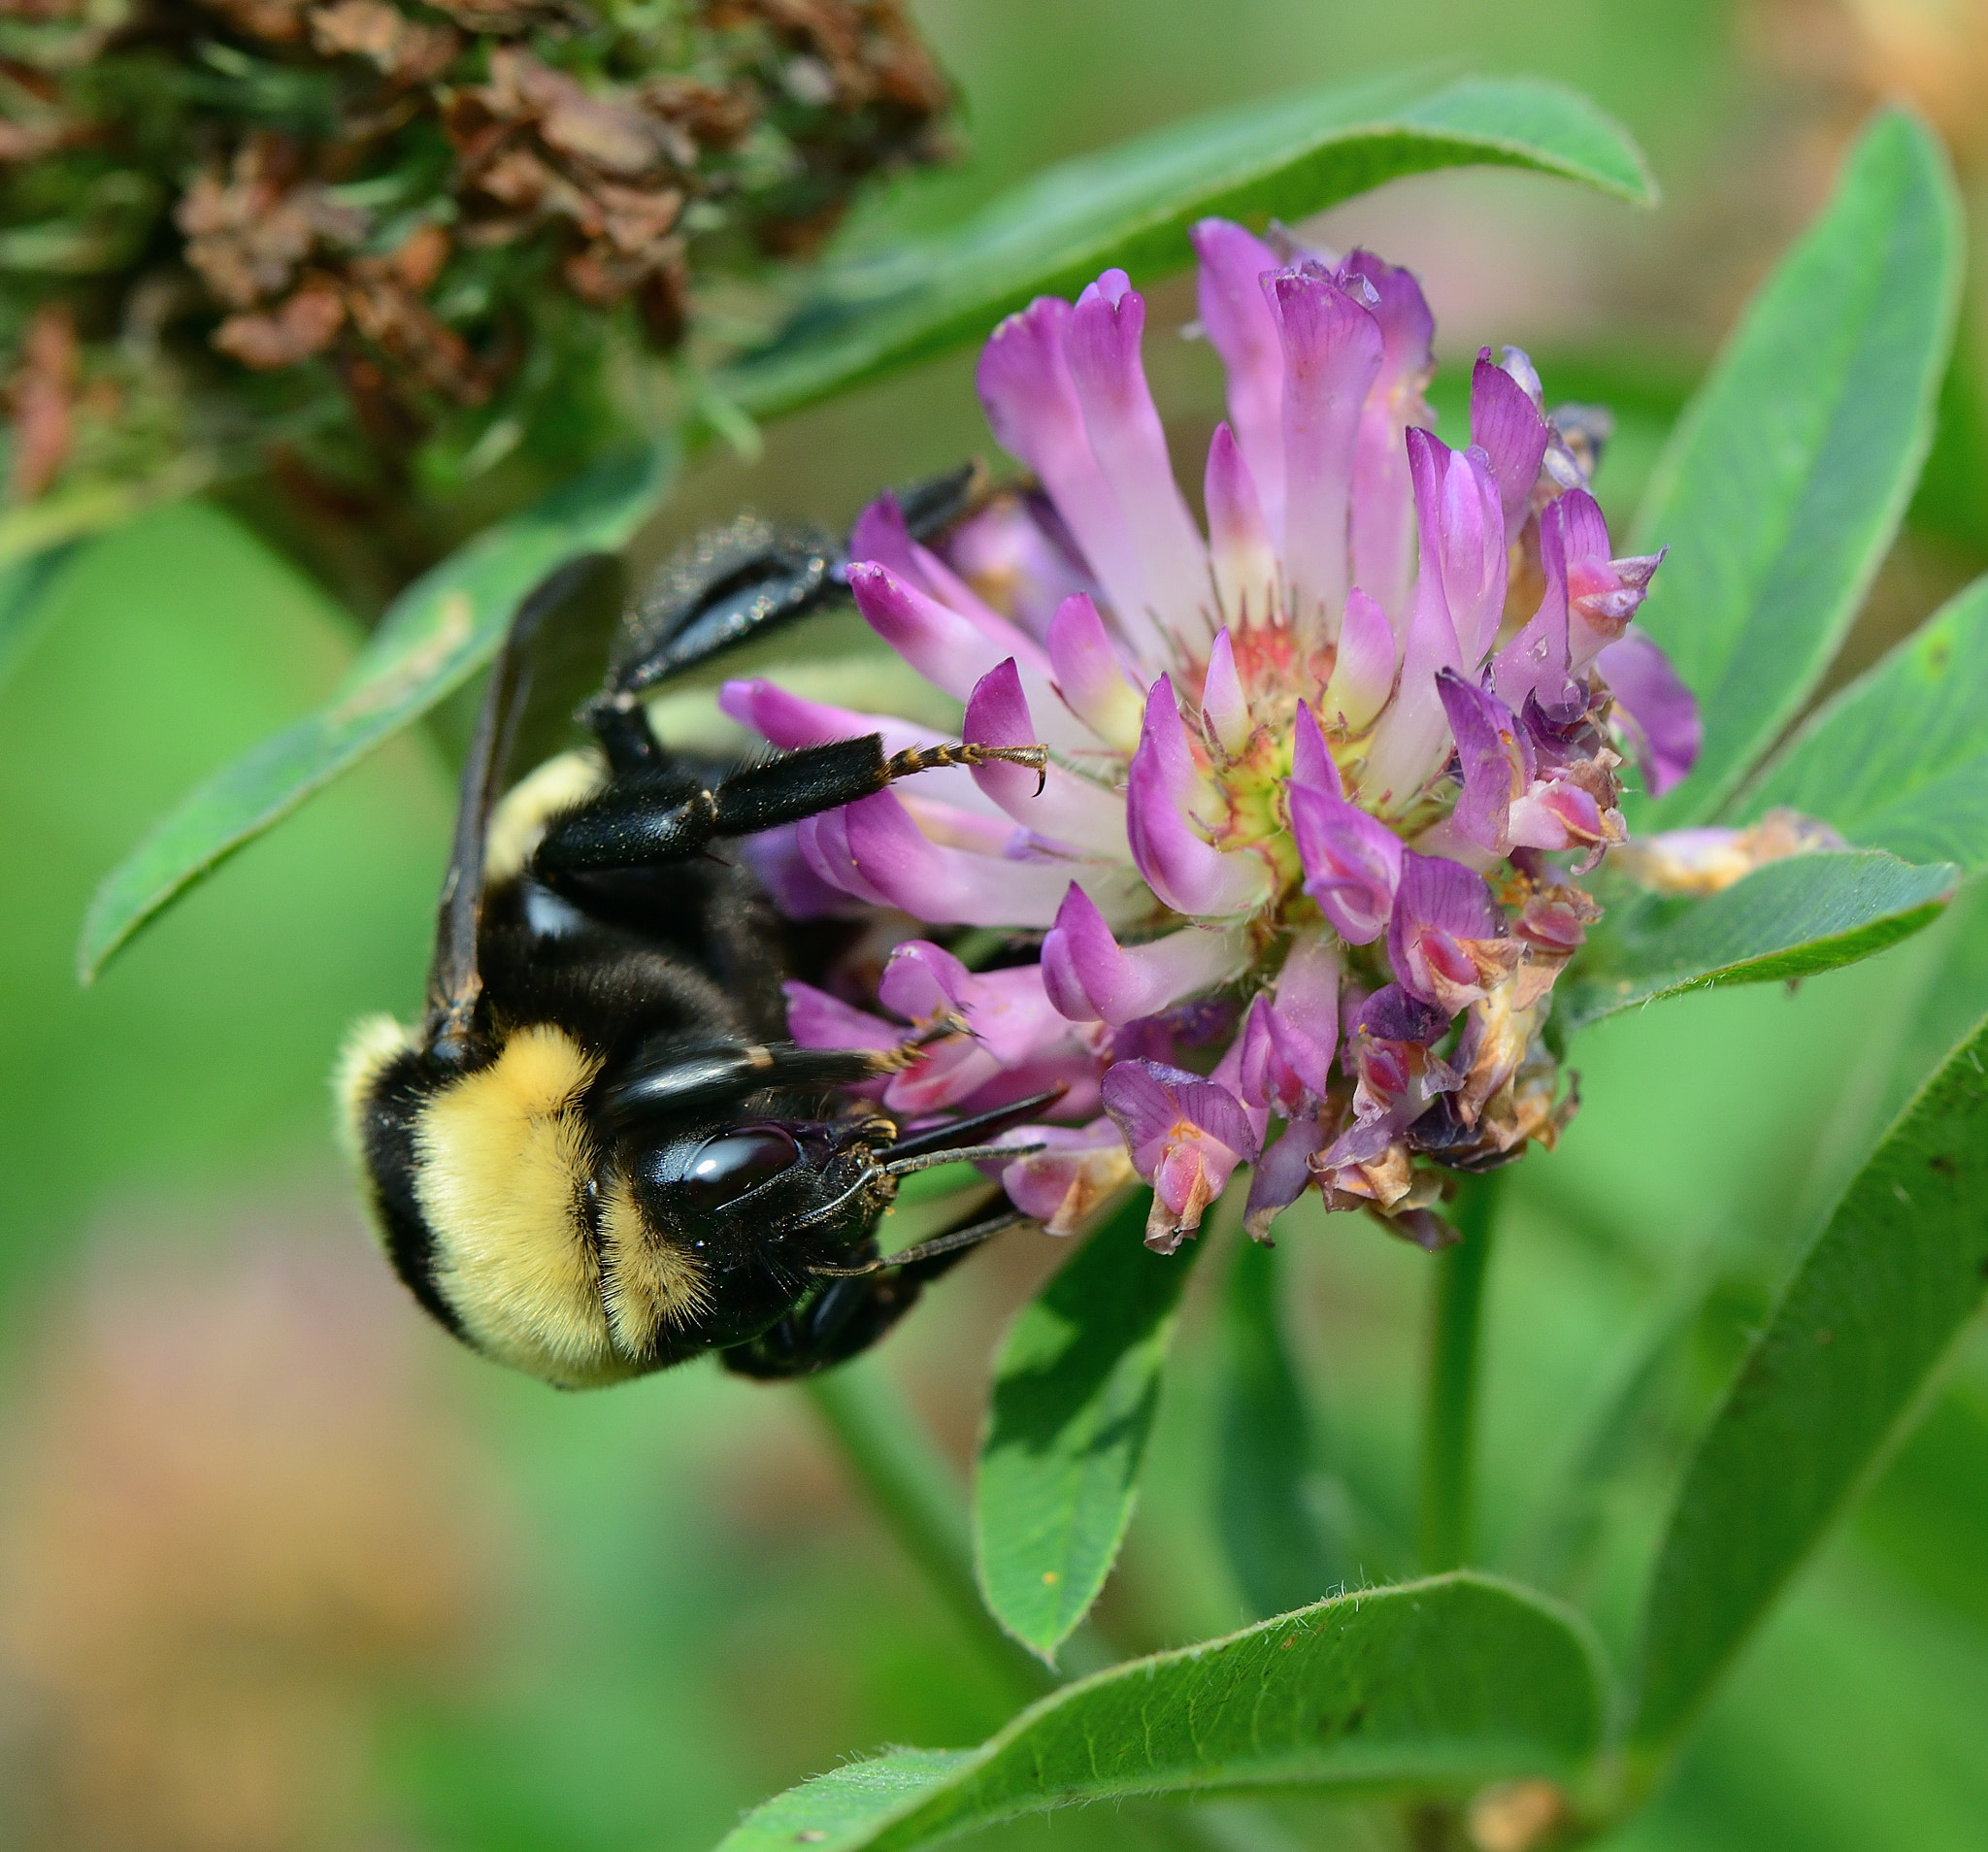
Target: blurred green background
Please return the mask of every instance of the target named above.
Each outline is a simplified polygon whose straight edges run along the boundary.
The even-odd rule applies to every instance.
[[[89,888],[170,799],[328,690],[356,633],[328,598],[223,513],[182,504],[97,543],[66,571],[31,657],[0,699],[0,801],[10,857],[0,923],[0,1837],[31,1849],[700,1852],[770,1792],[882,1743],[965,1744],[1002,1721],[1001,1700],[933,1600],[850,1496],[797,1396],[692,1369],[594,1397],[562,1397],[468,1358],[421,1321],[367,1247],[331,1143],[325,1072],[350,1016],[415,1006],[452,803],[443,754],[426,734],[403,740],[221,871],[86,994],[73,985],[70,951]],[[1612,403],[1621,430],[1599,485],[1612,519],[1626,519],[1670,420],[1748,287],[1819,197],[1844,135],[1875,96],[1904,88],[1946,130],[1975,202],[1988,101],[1988,8],[1965,0],[1353,5],[1346,0],[947,0],[915,9],[969,98],[968,162],[867,211],[853,241],[944,218],[1044,162],[1217,103],[1417,62],[1563,77],[1625,118],[1651,153],[1668,204],[1641,215],[1533,178],[1466,173],[1397,183],[1324,222],[1423,273],[1451,382],[1480,341],[1528,346],[1555,397]],[[1597,1030],[1575,1048],[1586,1105],[1560,1153],[1522,1166],[1494,1286],[1488,1367],[1486,1559],[1568,1586],[1619,1647],[1666,1471],[1835,1181],[1928,1053],[1925,1029],[1988,946],[1966,906],[1926,940],[1804,988],[1697,996]],[[1934,1413],[1753,1645],[1655,1808],[1608,1843],[1640,1851],[1979,1847],[1988,1824],[1988,1353],[1976,1340]],[[1318,1406],[1323,1504],[1364,1514],[1348,1579],[1394,1573],[1407,1529],[1425,1258],[1356,1219],[1291,1216],[1277,1251],[1284,1306]],[[822,519],[985,444],[962,355],[771,429],[760,461],[708,457],[643,548],[651,555],[741,503]],[[1214,1520],[1224,1251],[1200,1270],[1147,1494],[1102,1623],[1128,1649],[1185,1641],[1249,1619]],[[1015,1238],[948,1281],[879,1364],[963,1463],[999,1327],[1058,1258],[1045,1240]],[[1980,413],[1965,363],[1950,383],[1936,468],[1851,645],[1861,663],[1988,562]],[[1233,1849],[1389,1845],[1386,1822],[1290,1802],[1206,1809],[1197,1842]],[[1610,1542],[1591,1552],[1533,1521],[1547,1489],[1582,1474],[1590,1423],[1639,1369],[1654,1386],[1591,1494]],[[1077,1848],[1177,1845],[1179,1822],[1131,1809],[1070,1814],[994,1835]],[[1155,332],[1149,357],[1163,407],[1185,445],[1219,413],[1207,351]],[[1192,313],[1176,284],[1157,292],[1156,331]],[[1963,356],[1984,332],[1976,291]]]

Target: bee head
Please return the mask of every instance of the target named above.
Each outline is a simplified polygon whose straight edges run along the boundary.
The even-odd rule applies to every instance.
[[[724,1275],[746,1270],[804,1274],[810,1266],[839,1261],[866,1240],[896,1191],[896,1180],[878,1154],[895,1139],[896,1127],[889,1120],[788,1121],[767,1119],[721,1125],[645,1149],[629,1165],[631,1188],[650,1225],[689,1250],[712,1274]]]
[[[633,1191],[650,1224],[695,1255],[701,1267],[714,1275],[756,1270],[791,1278],[841,1271],[865,1247],[904,1175],[928,1168],[995,1156],[1013,1157],[1018,1147],[989,1145],[985,1141],[1055,1100],[1052,1091],[988,1112],[903,1134],[891,1119],[875,1115],[825,1121],[758,1120],[719,1126],[648,1148],[629,1169]]]
[[[701,1345],[719,1349],[756,1338],[829,1276],[873,1271],[881,1265],[873,1237],[904,1175],[935,1166],[994,1156],[1011,1157],[1021,1147],[989,1145],[985,1141],[1055,1098],[1044,1094],[978,1116],[905,1133],[891,1119],[872,1114],[822,1120],[758,1118],[678,1126],[666,1137],[619,1142],[605,1216],[602,1289],[607,1317],[624,1350],[640,1356],[692,1320]]]

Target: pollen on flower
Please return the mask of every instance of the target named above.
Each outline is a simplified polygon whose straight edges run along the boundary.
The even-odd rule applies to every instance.
[[[1153,1187],[1147,1243],[1170,1253],[1245,1171],[1252,1236],[1309,1188],[1429,1249],[1454,1239],[1438,1211],[1454,1174],[1489,1171],[1559,1137],[1576,1103],[1545,1036],[1557,980],[1602,911],[1581,879],[1629,840],[1618,799],[1630,764],[1654,794],[1681,778],[1698,752],[1697,708],[1659,650],[1632,622],[1662,556],[1617,557],[1587,481],[1606,423],[1587,407],[1549,413],[1533,365],[1517,348],[1476,358],[1468,431],[1454,447],[1434,435],[1432,318],[1414,276],[1369,253],[1274,249],[1241,225],[1198,225],[1200,324],[1226,367],[1229,409],[1206,458],[1205,532],[1180,490],[1142,366],[1144,302],[1122,272],[1108,272],[1073,302],[1042,298],[995,329],[977,380],[995,437],[1026,469],[932,547],[914,542],[888,495],[864,512],[851,542],[850,588],[867,621],[920,674],[965,705],[968,744],[1047,746],[1044,777],[1000,763],[945,769],[795,830],[792,844],[829,909],[896,908],[934,928],[1001,927],[1001,968],[980,975],[922,938],[899,943],[870,992],[896,1017],[922,1020],[937,993],[973,1033],[891,1080],[886,1105],[979,1111],[1061,1084],[1060,1125],[1008,1134],[1039,1147],[1000,1169],[1011,1199],[1064,1233],[1130,1170]],[[792,1033],[814,1045],[885,1046],[902,1027],[795,985]],[[822,711],[812,733],[879,731],[895,750],[915,732],[894,716]],[[742,718],[774,711],[755,684],[735,684],[725,705]],[[1773,851],[1777,843],[1700,849],[1702,864]]]

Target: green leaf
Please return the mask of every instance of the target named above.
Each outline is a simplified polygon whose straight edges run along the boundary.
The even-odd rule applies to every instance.
[[[1144,279],[1191,262],[1188,228],[1203,215],[1300,218],[1403,175],[1468,163],[1519,167],[1576,180],[1640,205],[1655,203],[1656,189],[1640,151],[1623,129],[1575,93],[1533,80],[1465,80],[1429,94],[1413,77],[1297,93],[1198,117],[1050,169],[1004,195],[956,228],[866,262],[839,266],[776,343],[716,376],[716,390],[755,417],[774,416],[960,343],[983,338],[1000,318],[1041,293],[1073,293],[1112,265]]]
[[[1898,1021],[1893,1057],[1872,1095],[1869,1126],[1873,1134],[1891,1122],[1943,1061],[1949,1051],[1988,1009],[1988,883],[1973,881],[1963,889],[1937,929],[1938,937],[1915,998]]]
[[[1956,332],[1954,349],[1940,386],[1935,431],[1924,469],[1905,517],[1908,528],[1956,544],[1978,555],[1988,551],[1988,500],[1979,489],[1988,475],[1988,380],[1983,380],[1978,342],[1964,317]]]
[[[1294,1608],[1351,1579],[1353,1567],[1319,1508],[1320,1480],[1312,1424],[1279,1317],[1278,1251],[1250,1240],[1234,1257],[1227,1284],[1225,1359],[1220,1394],[1216,1505],[1221,1536],[1236,1581],[1254,1614],[1269,1615]]]
[[[4,686],[34,645],[50,606],[47,595],[83,543],[70,540],[0,565],[0,689]]]
[[[1635,1742],[1651,1754],[1683,1728],[1771,1601],[1905,1430],[1936,1371],[1988,1287],[1988,1017],[1958,1046],[1879,1144],[1796,1269],[1687,1467],[1646,1598]]]
[[[976,1752],[898,1748],[868,1760],[845,1765],[761,1804],[721,1843],[726,1852],[791,1851],[795,1845],[836,1847],[865,1843],[864,1836],[879,1821],[916,1802],[952,1771],[973,1760]]]
[[[1631,903],[1610,910],[1623,922],[1599,935],[1561,989],[1558,1013],[1569,1031],[1623,1009],[1680,992],[1725,984],[1793,979],[1858,961],[1917,931],[1936,917],[1954,892],[1961,872],[1949,863],[1916,866],[1875,849],[1797,855],[1766,865],[1727,889],[1702,900]]]
[[[605,460],[534,509],[488,529],[403,591],[325,706],[206,780],[165,816],[100,886],[86,914],[78,961],[83,981],[90,981],[138,931],[216,866],[456,688],[494,655],[521,598],[559,565],[580,553],[620,547],[662,504],[675,473],[675,449],[661,445]]]
[[[1796,716],[1833,658],[1902,517],[1932,436],[1935,403],[1952,334],[1962,264],[1962,236],[1952,178],[1937,142],[1915,118],[1895,111],[1880,113],[1848,155],[1828,207],[1768,279],[1672,438],[1637,522],[1636,550],[1671,549],[1640,616],[1702,703],[1706,744],[1694,775],[1651,810],[1663,828],[1715,815],[1766,749]]]
[[[1849,842],[1886,849],[1914,862],[1950,861],[1971,875],[1988,863],[1988,578],[1957,594],[1922,628],[1810,716],[1742,796],[1737,819],[1754,819],[1774,806],[1786,806],[1832,823]]]
[[[1606,1538],[1610,1507],[1624,1485],[1645,1465],[1653,1433],[1661,1427],[1688,1361],[1690,1344],[1710,1291],[1696,1268],[1627,1349],[1628,1363],[1611,1385],[1600,1385],[1596,1406],[1584,1424],[1578,1443],[1553,1480],[1515,1559],[1530,1583],[1570,1599],[1583,1599]]]
[[[909,1852],[1000,1821],[1088,1802],[1143,1795],[1203,1795],[1303,1784],[1354,1790],[1462,1794],[1486,1781],[1520,1775],[1574,1778],[1598,1743],[1603,1716],[1597,1658],[1577,1623],[1539,1596],[1478,1573],[1459,1572],[1401,1587],[1341,1596],[1209,1642],[1128,1663],[1067,1687],[1038,1703],[978,1749],[951,1754],[901,1751],[812,1781],[757,1809],[722,1842],[720,1852],[789,1852],[798,1843],[828,1852]]]
[[[1081,1620],[1105,1584],[1131,1518],[1181,1295],[1202,1241],[1163,1257],[1142,1244],[1149,1193],[1135,1191],[1021,1313],[1008,1335],[998,1361],[975,1490],[976,1555],[981,1587],[990,1610],[1013,1637],[1047,1660]]]
[[[1979,1384],[1961,1383],[1950,1390],[1898,1452],[1856,1513],[1856,1531],[1924,1593],[1967,1617],[1976,1629],[1988,1629],[1988,1579],[1980,1571],[1988,1554],[1988,1398]]]

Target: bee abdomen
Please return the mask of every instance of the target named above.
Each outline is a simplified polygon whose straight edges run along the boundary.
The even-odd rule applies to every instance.
[[[341,1141],[365,1178],[365,1203],[376,1234],[397,1273],[424,1309],[459,1338],[465,1336],[457,1313],[437,1288],[434,1269],[435,1240],[418,1201],[415,1128],[420,1108],[434,1089],[421,1075],[417,1042],[412,1032],[386,1015],[362,1018],[348,1036],[334,1077]]]

